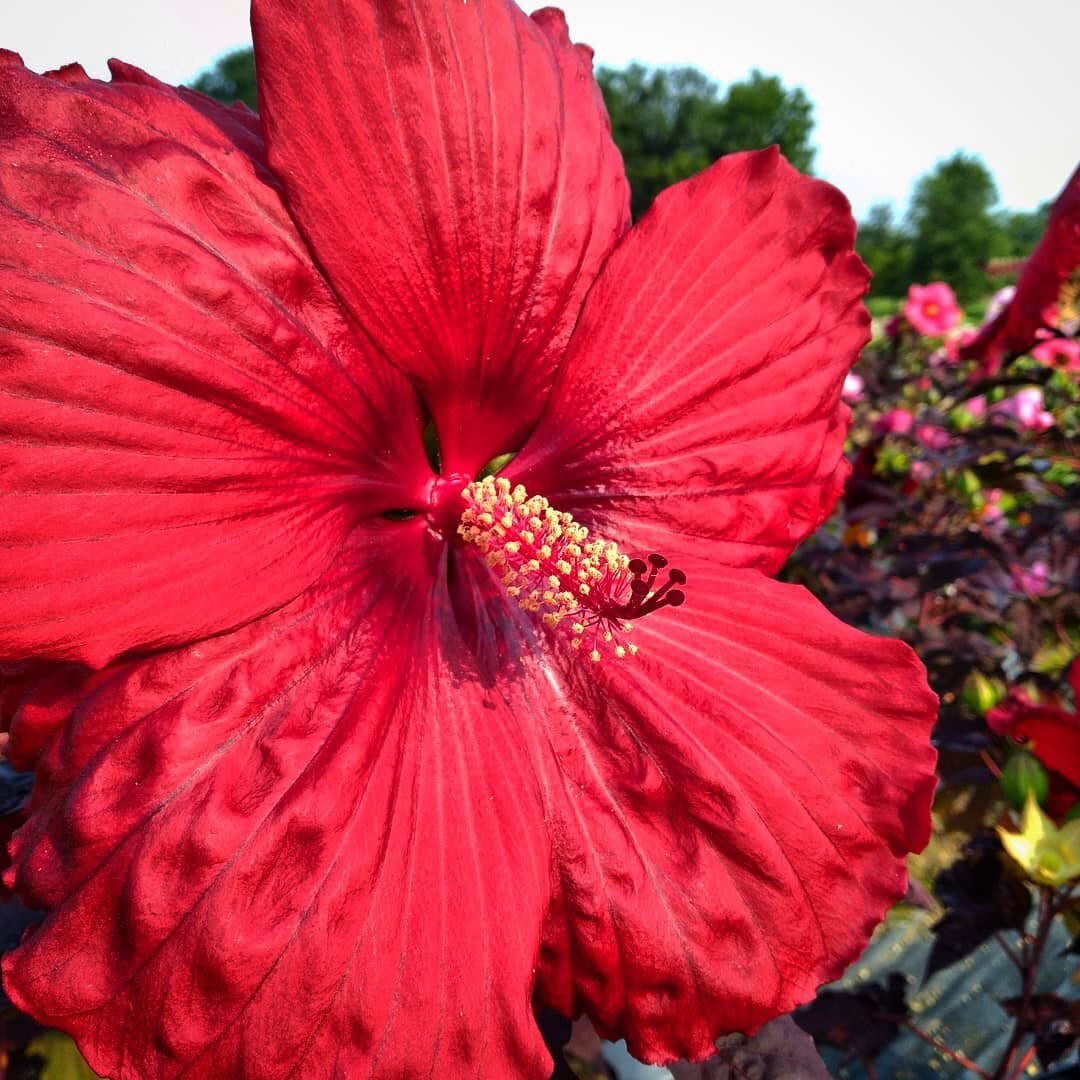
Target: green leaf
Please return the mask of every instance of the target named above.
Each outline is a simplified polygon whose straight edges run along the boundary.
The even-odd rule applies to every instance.
[[[40,1074],[40,1080],[102,1080],[89,1067],[81,1055],[74,1041],[64,1033],[57,1031],[46,1031],[32,1040],[27,1046],[26,1053],[41,1058],[44,1062]]]

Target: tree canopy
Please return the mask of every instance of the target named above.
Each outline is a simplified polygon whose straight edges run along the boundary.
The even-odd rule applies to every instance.
[[[596,74],[611,118],[614,138],[623,155],[632,191],[632,206],[635,218],[645,211],[659,192],[673,183],[697,173],[724,154],[778,143],[786,156],[799,170],[810,171],[813,161],[813,107],[802,88],[787,89],[778,77],[754,71],[748,79],[734,83],[721,95],[719,86],[694,67],[648,69],[637,63],[623,69],[600,68]]]
[[[243,101],[253,109],[257,108],[257,97],[253,48],[247,47],[232,51],[219,59],[213,66],[196,78],[192,84],[193,88],[218,100],[228,103]]]
[[[942,280],[950,283],[962,301],[970,303],[1004,281],[989,277],[986,270],[993,260],[1025,258],[1037,243],[1045,227],[1049,202],[1030,212],[995,209],[997,190],[992,174],[979,158],[960,152],[940,162],[918,182],[905,221],[898,221],[888,204],[874,205],[858,229],[857,250],[874,274],[873,292],[880,296],[899,297],[911,284]]]
[[[914,281],[944,280],[950,282],[959,299],[969,301],[985,294],[988,284],[985,269],[999,245],[1000,226],[992,211],[999,195],[992,174],[979,158],[959,152],[940,163],[916,185],[909,213],[911,240],[910,273]]]

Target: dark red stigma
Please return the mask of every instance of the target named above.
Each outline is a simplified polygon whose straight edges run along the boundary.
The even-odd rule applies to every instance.
[[[668,565],[668,559],[657,553],[648,555],[648,563],[640,558],[631,559],[627,568],[633,576],[630,584],[631,596],[628,602],[613,610],[611,614],[617,618],[630,620],[642,617],[666,606],[677,607],[685,602],[685,593],[673,586],[686,584],[686,575],[679,569],[669,569],[666,582],[656,589],[655,584],[660,571]]]

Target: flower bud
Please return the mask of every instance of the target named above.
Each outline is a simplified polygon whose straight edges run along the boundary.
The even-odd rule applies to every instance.
[[[965,680],[961,690],[961,701],[968,710],[975,715],[982,716],[1001,701],[1005,695],[1005,688],[1001,681],[989,678],[980,671],[972,670]]]
[[[1032,754],[1025,750],[1018,750],[1010,759],[1001,774],[1000,783],[1002,791],[1009,803],[1018,809],[1024,806],[1029,794],[1041,805],[1046,800],[1049,789],[1049,778],[1041,763]]]
[[[957,486],[961,494],[969,499],[973,498],[981,492],[981,483],[977,474],[972,469],[963,469],[958,475],[956,480]]]

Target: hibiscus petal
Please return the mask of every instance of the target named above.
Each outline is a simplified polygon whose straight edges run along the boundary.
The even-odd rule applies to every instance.
[[[773,582],[751,571],[716,570],[689,579],[686,606],[648,616],[633,633],[642,651],[632,660],[566,664],[567,695],[580,705],[580,726],[553,731],[553,747],[564,775],[564,799],[549,812],[561,889],[549,919],[539,977],[538,999],[572,1016],[586,1009],[604,1036],[626,1036],[632,1054],[647,1061],[707,1057],[719,1031],[749,1032],[804,1001],[855,958],[889,905],[905,895],[905,852],[922,849],[928,839],[935,756],[928,738],[937,707],[915,655],[901,643],[862,635],[834,619],[805,590]]]
[[[0,469],[5,477],[0,503],[0,654],[13,659],[34,654],[101,665],[126,649],[168,646],[234,626],[293,598],[323,570],[358,514],[402,505],[401,489],[431,475],[424,462],[416,397],[398,374],[371,360],[317,272],[258,161],[243,151],[255,132],[227,122],[226,110],[186,97],[120,64],[113,84],[87,82],[78,68],[51,79],[31,74],[12,53],[0,54]],[[379,417],[391,415],[401,422],[388,430]]]
[[[655,521],[682,534],[708,540],[720,562],[771,571],[828,515],[848,473],[842,450],[849,413],[840,400],[844,376],[869,336],[869,317],[861,303],[869,275],[853,251],[854,225],[846,199],[830,185],[798,175],[774,149],[726,157],[696,178],[667,190],[612,254],[588,299],[542,422],[507,474],[608,535],[620,538],[629,522]]]
[[[405,589],[380,572],[384,559],[415,563],[417,554],[395,537],[423,537],[423,527],[382,525],[356,531],[334,570],[291,606],[227,636],[105,671],[43,754],[29,822],[13,843],[18,892],[55,910],[4,964],[5,987],[16,1002],[39,1020],[72,1032],[94,1069],[116,1080],[185,1076],[259,1080],[288,1076],[548,1076],[552,1064],[532,1018],[531,990],[542,921],[550,893],[548,841],[524,743],[504,695],[468,675],[470,662],[447,629],[446,591]]]
[[[528,19],[511,0],[388,0],[318,0],[299,6],[285,0],[255,0],[253,14],[260,105],[272,165],[283,181],[291,211],[338,292],[377,345],[417,383],[434,416],[448,470],[473,475],[493,456],[516,449],[535,421],[585,295],[603,259],[628,224],[628,188],[591,67],[591,51],[570,43],[562,14],[548,8]]]

